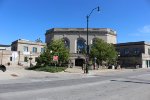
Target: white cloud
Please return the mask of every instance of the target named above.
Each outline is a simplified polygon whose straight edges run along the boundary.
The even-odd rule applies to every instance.
[[[142,33],[150,33],[150,25],[147,25],[139,29],[139,32]]]
[[[146,25],[138,29],[137,30],[135,33],[130,34],[130,36],[134,36],[141,37],[150,36],[150,25]]]

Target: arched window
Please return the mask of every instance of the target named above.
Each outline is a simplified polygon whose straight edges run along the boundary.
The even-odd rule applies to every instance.
[[[93,38],[92,40],[92,44],[94,44],[98,38]]]
[[[85,53],[86,46],[85,41],[83,38],[78,38],[77,41],[77,53]]]
[[[65,37],[66,38],[63,38],[64,43],[66,48],[70,49],[70,40],[69,39]]]

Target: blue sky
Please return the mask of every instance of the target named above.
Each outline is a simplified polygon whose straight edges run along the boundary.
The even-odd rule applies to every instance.
[[[92,28],[111,28],[117,31],[117,39],[118,43],[136,41],[150,41],[150,0],[0,0],[0,44],[11,44],[12,41],[19,39],[26,39],[34,41],[38,38],[41,38],[43,42],[44,40],[45,42],[45,33],[47,29],[54,28],[86,28],[86,15],[89,14],[92,9],[98,6],[100,6],[100,12],[93,12],[91,16],[90,17],[89,27]]]

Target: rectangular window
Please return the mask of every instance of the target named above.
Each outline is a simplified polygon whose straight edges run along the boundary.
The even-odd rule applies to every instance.
[[[42,53],[46,50],[44,48],[41,48],[41,53]]]
[[[148,61],[148,60],[146,60],[146,65],[148,69],[148,64],[149,66]]]
[[[148,48],[148,53],[150,56],[150,48]]]
[[[131,53],[135,56],[139,55],[140,53],[140,49],[139,48],[135,48],[131,51],[134,51]]]
[[[32,52],[36,53],[37,52],[37,48],[35,47],[34,46]]]
[[[26,46],[24,46],[23,50],[24,52],[28,52],[28,47]]]
[[[125,55],[128,55],[129,53],[129,49],[125,49],[124,52]]]
[[[136,48],[134,51],[134,54],[138,54],[138,50]]]
[[[10,61],[12,61],[12,57],[10,57]]]
[[[24,57],[24,62],[28,62],[28,57]]]

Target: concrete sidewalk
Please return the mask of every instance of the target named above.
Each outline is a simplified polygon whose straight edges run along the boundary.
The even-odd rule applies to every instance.
[[[6,72],[2,72],[0,69],[0,80],[5,80],[16,79],[31,78],[41,78],[52,77],[61,78],[65,77],[66,78],[70,76],[73,77],[82,77],[83,75],[82,71],[80,74],[79,71],[77,73],[76,70],[77,69],[71,69],[70,72],[64,71],[66,72],[63,72],[53,73],[40,71],[26,70],[22,67],[18,66],[14,67],[9,67],[11,66],[5,68],[7,69]],[[74,70],[74,72],[72,71]]]
[[[24,68],[18,67],[6,67],[6,71],[4,72],[3,73],[0,69],[0,80],[6,80],[13,79],[17,79],[31,76],[32,74],[32,76],[37,75],[37,72],[36,71],[26,70]]]
[[[133,69],[100,69],[96,70],[88,70],[89,74],[88,72],[89,76],[91,74],[99,74],[104,73],[117,72],[129,71],[133,71]],[[81,69],[83,68],[75,67],[73,68],[68,68],[64,71],[70,73],[77,73],[84,74],[84,70]]]
[[[78,78],[78,77],[80,78],[88,76],[97,75],[102,75],[112,73],[123,72],[127,72],[137,70],[139,69],[118,69],[120,70],[107,69],[91,70],[90,69],[88,74],[84,74],[84,72],[81,68],[77,67],[72,68],[68,68],[63,72],[53,73],[38,71],[26,70],[23,68],[19,66],[16,67],[7,67],[7,68],[6,72],[2,72],[0,69],[0,80],[5,80],[16,79],[31,78],[39,78],[52,77],[65,78],[63,77],[67,78],[71,77]]]

